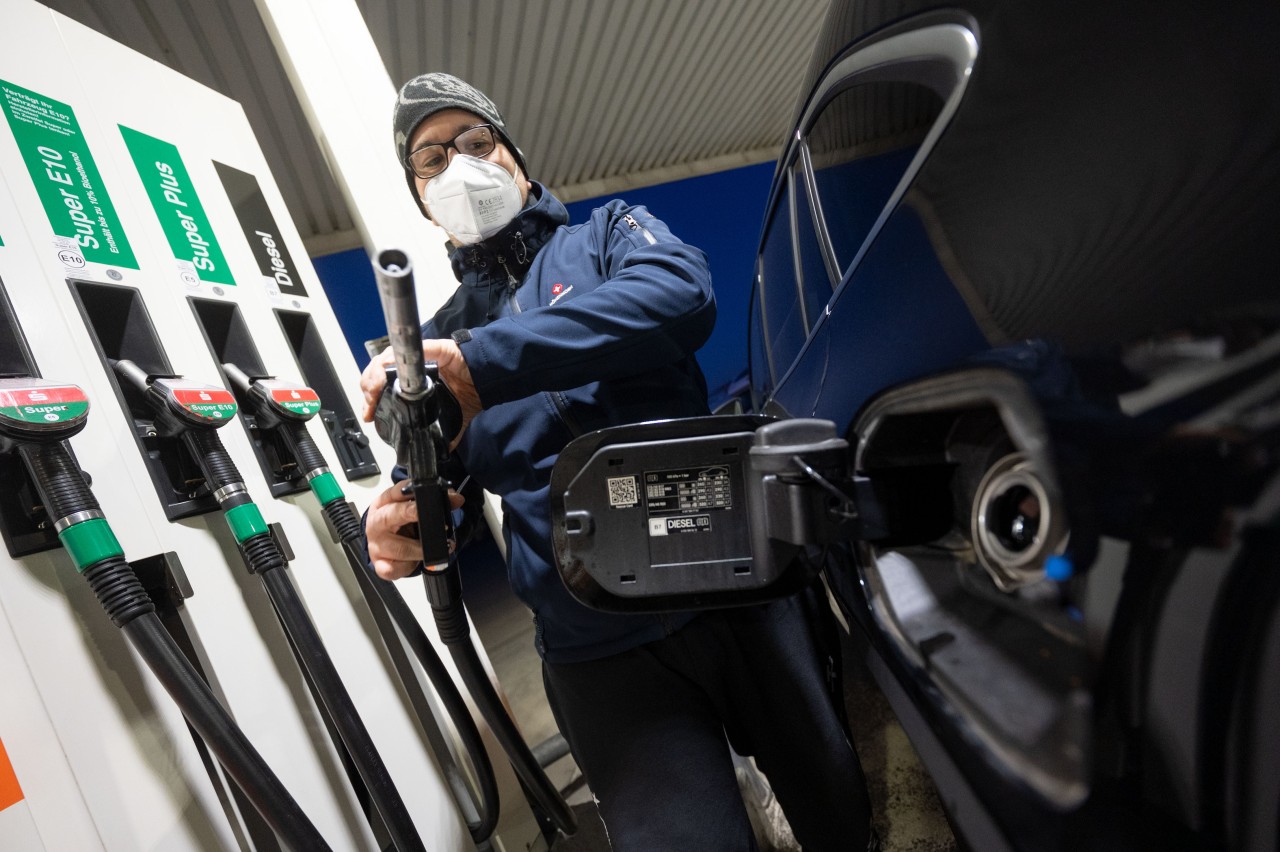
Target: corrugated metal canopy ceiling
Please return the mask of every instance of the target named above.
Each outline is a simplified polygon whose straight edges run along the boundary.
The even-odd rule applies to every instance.
[[[827,0],[653,0],[620,4],[598,0],[356,0],[395,84],[425,70],[448,71],[477,85],[496,100],[535,177],[567,201],[773,159],[780,149]],[[47,5],[242,103],[294,220],[313,256],[359,245],[351,217],[320,152],[252,0],[43,0]]]

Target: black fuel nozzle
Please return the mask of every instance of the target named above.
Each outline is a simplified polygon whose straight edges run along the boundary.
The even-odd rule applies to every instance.
[[[200,469],[210,490],[221,508],[226,510],[251,502],[241,476],[222,444],[216,431],[236,416],[238,406],[231,392],[221,387],[190,382],[181,376],[148,374],[132,361],[122,359],[111,363],[120,378],[140,393],[154,415],[156,431],[163,436],[178,437]]]
[[[25,468],[37,501],[30,513],[52,524],[59,538],[73,553],[82,571],[106,556],[119,555],[114,551],[99,553],[99,548],[75,546],[82,542],[113,541],[85,476],[64,441],[81,431],[87,422],[89,401],[79,386],[29,377],[0,378],[0,453],[15,453]],[[23,482],[5,484],[18,490],[27,487]]]
[[[396,449],[397,461],[410,472],[404,488],[413,493],[418,512],[418,536],[422,544],[428,596],[436,614],[461,612],[461,584],[450,558],[456,540],[448,497],[449,484],[439,471],[461,424],[461,411],[455,397],[440,380],[436,364],[424,362],[412,269],[407,255],[397,249],[380,252],[375,261],[375,272],[395,362],[387,371],[387,380],[375,411],[375,423],[379,436]]]
[[[309,387],[279,379],[274,376],[253,376],[245,373],[235,363],[223,362],[223,369],[230,383],[254,414],[261,428],[274,429],[284,425],[303,424],[312,419],[320,410],[321,402],[317,393]]]
[[[165,436],[179,436],[192,429],[202,430],[219,428],[234,419],[238,407],[233,395],[224,388],[187,381],[181,376],[169,374],[150,374],[129,359],[112,361],[112,366],[121,380],[138,392],[155,417],[155,426],[158,434]]]
[[[343,497],[342,491],[305,424],[319,412],[322,405],[318,395],[311,387],[282,380],[272,376],[250,376],[233,363],[224,362],[222,366],[229,382],[245,403],[246,410],[254,415],[259,430],[277,433],[323,507]]]
[[[89,401],[81,389],[76,385],[54,382],[32,377],[0,378],[0,451],[5,451],[20,443],[53,443],[72,437],[83,429],[88,417]]]
[[[428,573],[447,569],[454,542],[453,521],[448,499],[449,482],[441,474],[442,465],[449,455],[448,442],[441,427],[441,400],[446,399],[456,407],[457,402],[437,377],[436,364],[424,364],[421,386],[422,392],[410,399],[397,392],[400,387],[395,366],[387,369],[387,381],[375,410],[375,428],[380,437],[395,449],[398,463],[410,473],[403,487],[413,493],[418,509],[418,535],[423,545],[425,565]]]

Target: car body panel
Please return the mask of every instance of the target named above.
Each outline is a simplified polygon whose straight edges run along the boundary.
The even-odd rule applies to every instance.
[[[1274,64],[1280,9],[1274,3],[969,3],[942,9],[925,3],[837,3],[825,22],[778,168],[762,235],[749,343],[753,407],[765,414],[830,418],[857,448],[856,472],[886,482],[916,537],[834,549],[825,573],[842,608],[870,645],[874,670],[932,771],[961,835],[984,849],[1276,849],[1280,742],[1267,720],[1280,710],[1280,297],[1273,254],[1280,223],[1280,78]],[[982,499],[990,471],[1034,457],[1034,477],[1049,493],[1028,520],[1059,519],[1064,531],[1036,538],[1036,562],[1002,573],[982,535],[1003,542]],[[930,59],[918,44],[959,44],[972,37],[973,56],[942,48]]]

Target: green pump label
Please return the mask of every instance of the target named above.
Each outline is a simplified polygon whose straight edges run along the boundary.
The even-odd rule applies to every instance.
[[[200,280],[234,286],[234,280],[214,232],[178,150],[174,145],[119,124],[120,131],[175,257],[193,264]]]
[[[223,421],[234,417],[238,409],[233,395],[225,389],[213,387],[189,386],[174,388],[171,392],[175,401],[190,413],[210,421]]]
[[[295,414],[305,417],[309,417],[317,413],[321,407],[321,402],[316,392],[309,387],[292,385],[284,382],[265,380],[260,380],[261,384],[269,391],[273,402],[278,406]]]
[[[72,385],[32,385],[28,383],[20,387],[0,387],[0,417],[29,424],[48,425],[62,424],[85,415],[89,405],[88,399],[79,387]]]
[[[136,269],[138,264],[71,106],[0,79],[0,103],[55,234],[73,240],[85,260]]]

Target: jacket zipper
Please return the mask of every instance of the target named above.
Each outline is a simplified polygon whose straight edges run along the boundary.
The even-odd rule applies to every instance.
[[[503,270],[507,275],[507,288],[509,292],[509,301],[512,307],[514,313],[519,314],[522,310],[516,297],[516,293],[518,289],[519,283],[508,267],[504,256],[499,253],[496,257]]]
[[[650,245],[655,245],[657,241],[650,231],[639,224],[632,214],[628,213],[622,217],[632,230],[641,232]]]

